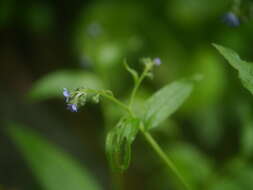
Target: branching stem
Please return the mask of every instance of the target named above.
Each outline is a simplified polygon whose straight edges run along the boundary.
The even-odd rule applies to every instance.
[[[146,141],[147,141],[152,148],[171,171],[174,173],[184,186],[186,190],[191,190],[190,186],[186,182],[184,178],[180,173],[174,164],[162,149],[156,141],[151,135],[144,127],[142,123],[140,126],[140,130],[144,136]],[[135,117],[135,115],[132,110],[132,107],[133,101],[140,86],[150,69],[150,67],[145,67],[145,68],[143,72],[136,82],[132,92],[129,104],[129,106],[123,103],[116,98],[111,94],[105,91],[101,90],[85,89],[84,93],[89,92],[98,94],[110,100],[125,110],[133,117]]]
[[[147,74],[149,70],[148,66],[147,68],[146,66],[145,69],[141,75],[138,79],[135,85],[131,94],[131,96],[129,106],[131,109],[133,102],[133,101],[140,86],[142,82]]]
[[[131,116],[133,115],[131,109],[129,108],[130,107],[120,101],[112,95],[111,95],[105,91],[101,90],[87,89],[85,89],[84,92],[85,93],[89,92],[98,94],[104,97],[113,102],[123,109],[127,111]]]

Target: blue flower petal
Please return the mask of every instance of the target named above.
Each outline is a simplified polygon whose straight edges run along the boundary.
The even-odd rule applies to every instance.
[[[70,97],[71,96],[69,90],[68,92],[67,88],[63,88],[63,96],[65,97],[65,101],[68,102]]]
[[[236,27],[240,25],[240,21],[237,15],[232,12],[230,12],[226,13],[223,17],[223,22],[227,24],[228,26],[232,27]]]
[[[68,98],[69,96],[70,98],[70,94],[68,90],[66,89],[68,88],[63,88],[63,93],[64,97]]]
[[[72,112],[77,112],[78,110],[78,108],[76,104],[68,104],[67,107],[67,109],[71,111]]]
[[[160,64],[162,63],[160,59],[161,58],[154,58],[153,61],[156,66],[162,65]]]

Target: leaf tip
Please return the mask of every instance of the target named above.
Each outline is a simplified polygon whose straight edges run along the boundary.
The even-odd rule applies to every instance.
[[[224,47],[215,43],[212,43],[212,46],[219,51],[223,49],[224,49]]]

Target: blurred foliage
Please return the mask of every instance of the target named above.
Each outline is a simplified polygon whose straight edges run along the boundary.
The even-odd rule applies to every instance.
[[[92,73],[87,72],[83,71],[57,71],[59,72],[52,73],[48,75],[41,80],[36,83],[31,90],[29,96],[34,99],[38,100],[49,99],[47,98],[57,97],[61,97],[62,95],[63,88],[68,88],[72,89],[76,88],[83,87],[98,89],[102,89],[103,85],[101,80],[95,75]]]
[[[10,124],[8,133],[20,150],[24,157],[27,161],[34,173],[40,183],[45,190],[53,190],[58,189],[67,190],[74,189],[78,190],[85,189],[96,190],[100,190],[101,188],[86,170],[78,164],[71,158],[66,154],[62,152],[52,145],[47,142],[36,134],[26,129],[19,125],[15,124]]]
[[[24,124],[35,129],[25,129],[16,124],[7,130],[11,138],[7,137],[0,130],[0,147],[2,151],[0,157],[0,189],[8,190],[17,189],[114,189],[119,190],[138,189],[176,189],[176,181],[150,151],[140,137],[134,144],[133,163],[124,175],[108,177],[108,166],[106,162],[104,145],[105,132],[114,127],[122,112],[115,106],[103,101],[102,106],[88,106],[87,110],[73,114],[65,110],[62,92],[63,88],[73,89],[80,87],[111,89],[120,98],[127,102],[133,82],[123,66],[123,60],[127,60],[130,67],[139,71],[142,67],[138,59],[148,56],[161,58],[163,64],[154,71],[154,80],[146,80],[143,87],[137,95],[133,108],[139,113],[143,113],[142,107],[153,91],[159,89],[169,82],[196,74],[202,74],[203,78],[192,92],[184,94],[188,99],[176,113],[158,127],[151,129],[156,138],[184,175],[194,189],[221,190],[253,190],[253,136],[252,83],[252,57],[253,5],[252,0],[230,0],[222,1],[195,0],[121,1],[105,0],[85,1],[36,1],[20,2],[13,0],[1,0],[0,5],[1,48],[0,55],[1,68],[0,75],[1,95],[0,122],[2,127],[5,120]],[[88,151],[89,159],[97,163],[95,167],[100,175],[95,181],[91,176],[92,172],[79,165],[70,157],[32,131],[44,131],[46,136],[53,138],[61,144],[62,148],[81,159],[87,159],[81,156],[84,151]],[[232,28],[223,23],[222,16],[231,11],[240,19],[240,26]],[[157,104],[156,112],[179,107],[172,102],[172,107],[166,108]],[[222,58],[212,45],[213,42],[223,46],[215,46],[226,59]],[[15,152],[9,139],[19,148],[21,154]],[[24,157],[32,172],[24,166],[21,156]],[[30,177],[37,176],[38,184]],[[240,80],[236,76],[234,68],[238,71]],[[56,121],[66,125],[55,126]],[[231,68],[225,61],[230,62]],[[90,150],[83,149],[88,146]],[[240,84],[241,80],[245,88]]]
[[[210,176],[213,171],[213,163],[195,148],[190,145],[184,144],[174,144],[173,147],[168,148],[168,155],[170,155],[179,169],[184,175],[193,188],[193,189],[197,189],[200,187],[204,187],[205,184],[208,180]]]

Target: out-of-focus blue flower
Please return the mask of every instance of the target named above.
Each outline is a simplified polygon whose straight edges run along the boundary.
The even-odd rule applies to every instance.
[[[78,110],[78,108],[76,104],[67,104],[67,109],[71,111],[72,112],[77,112]]]
[[[65,98],[66,102],[68,102],[71,95],[70,94],[68,90],[66,89],[68,88],[63,88],[63,95]]]
[[[154,58],[153,61],[156,66],[162,65],[160,64],[162,63],[160,59],[161,58]]]
[[[89,25],[87,29],[88,34],[94,37],[95,37],[99,36],[102,32],[103,31],[101,25],[98,23],[93,23]]]
[[[236,14],[232,12],[230,12],[226,13],[223,17],[223,19],[222,19],[224,23],[225,23],[229,26],[232,27],[236,27],[240,25],[240,20]]]

